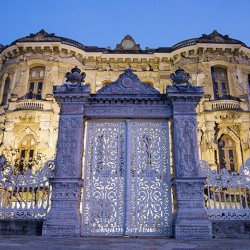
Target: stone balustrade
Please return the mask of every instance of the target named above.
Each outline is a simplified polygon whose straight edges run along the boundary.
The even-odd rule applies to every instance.
[[[34,100],[22,100],[20,101],[10,102],[9,106],[9,110],[11,111],[20,110],[41,110],[46,111],[52,110],[52,101]]]
[[[227,110],[247,110],[247,104],[239,101],[233,100],[215,100],[213,101],[205,101],[204,104],[204,110],[206,111]]]

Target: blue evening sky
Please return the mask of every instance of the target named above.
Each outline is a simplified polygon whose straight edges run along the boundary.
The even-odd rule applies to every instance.
[[[0,4],[1,11],[0,18],[0,44],[7,45],[17,39],[39,31],[42,27],[49,33],[54,33],[59,36],[70,38],[89,46],[94,46],[105,47],[110,46],[113,50],[118,42],[119,43],[125,35],[129,34],[140,44],[142,49],[146,47],[154,48],[171,46],[179,42],[190,38],[199,37],[203,34],[209,34],[215,29],[222,34],[240,40],[250,46],[250,0],[244,0],[143,0],[35,0],[2,0]]]

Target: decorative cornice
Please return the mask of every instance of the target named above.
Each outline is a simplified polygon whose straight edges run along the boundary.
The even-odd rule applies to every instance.
[[[245,47],[247,47],[244,43],[238,40],[230,38],[228,35],[222,35],[218,32],[215,30],[210,34],[208,35],[204,34],[200,37],[198,38],[194,38],[183,41],[178,43],[171,47],[175,50],[179,49],[180,48],[194,45],[198,43],[204,43],[223,44],[239,44]]]
[[[120,95],[127,94],[160,94],[160,92],[156,90],[156,89],[145,83],[141,82],[137,75],[133,73],[131,69],[129,68],[127,69],[126,69],[124,73],[120,75],[118,79],[114,82],[107,85],[98,91],[97,90],[97,94],[122,94]]]
[[[65,44],[76,47],[83,50],[85,49],[85,46],[78,42],[68,38],[60,37],[55,35],[55,33],[48,33],[43,29],[40,30],[40,31],[34,34],[32,33],[28,36],[21,38],[13,42],[11,45],[13,45],[17,43],[32,42],[60,42],[63,44]]]

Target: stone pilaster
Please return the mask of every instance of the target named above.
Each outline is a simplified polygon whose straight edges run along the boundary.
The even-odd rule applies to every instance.
[[[54,87],[54,96],[61,108],[59,124],[59,134],[57,146],[57,152],[54,177],[50,179],[52,186],[52,191],[51,208],[44,223],[43,230],[43,236],[80,236],[80,228],[81,218],[79,210],[80,204],[80,199],[82,183],[82,160],[84,128],[84,108],[90,94],[89,86],[81,84],[85,75],[81,74],[78,68],[73,69],[71,74],[66,75],[71,83]]]
[[[205,210],[204,197],[204,186],[205,178],[201,177],[201,171],[199,162],[197,132],[197,127],[196,106],[203,94],[203,90],[202,87],[195,87],[188,83],[189,75],[185,74],[183,70],[180,69],[176,71],[176,75],[171,74],[171,77],[175,85],[167,87],[167,95],[170,99],[172,103],[173,114],[172,131],[173,148],[174,168],[174,177],[173,181],[174,187],[174,232],[176,238],[206,238],[212,236],[211,222],[209,220]]]

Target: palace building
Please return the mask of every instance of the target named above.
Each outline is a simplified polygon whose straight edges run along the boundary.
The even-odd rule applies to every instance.
[[[76,66],[86,74],[85,83],[89,84],[92,95],[103,87],[117,80],[119,76],[128,68],[139,77],[141,81],[153,87],[162,94],[166,94],[166,86],[173,84],[170,75],[180,67],[190,74],[190,83],[195,86],[202,86],[204,90],[204,95],[197,107],[198,121],[198,139],[200,159],[207,161],[210,167],[219,171],[223,168],[233,171],[238,171],[240,167],[250,156],[250,49],[247,45],[240,41],[214,31],[210,34],[180,42],[170,47],[150,48],[142,49],[130,35],[126,35],[114,49],[95,46],[86,46],[71,39],[57,36],[42,30],[37,33],[19,39],[6,46],[0,44],[0,149],[2,154],[21,172],[27,168],[33,166],[35,161],[44,161],[55,157],[58,134],[59,107],[53,96],[53,86],[58,86],[66,83],[65,74]]]

